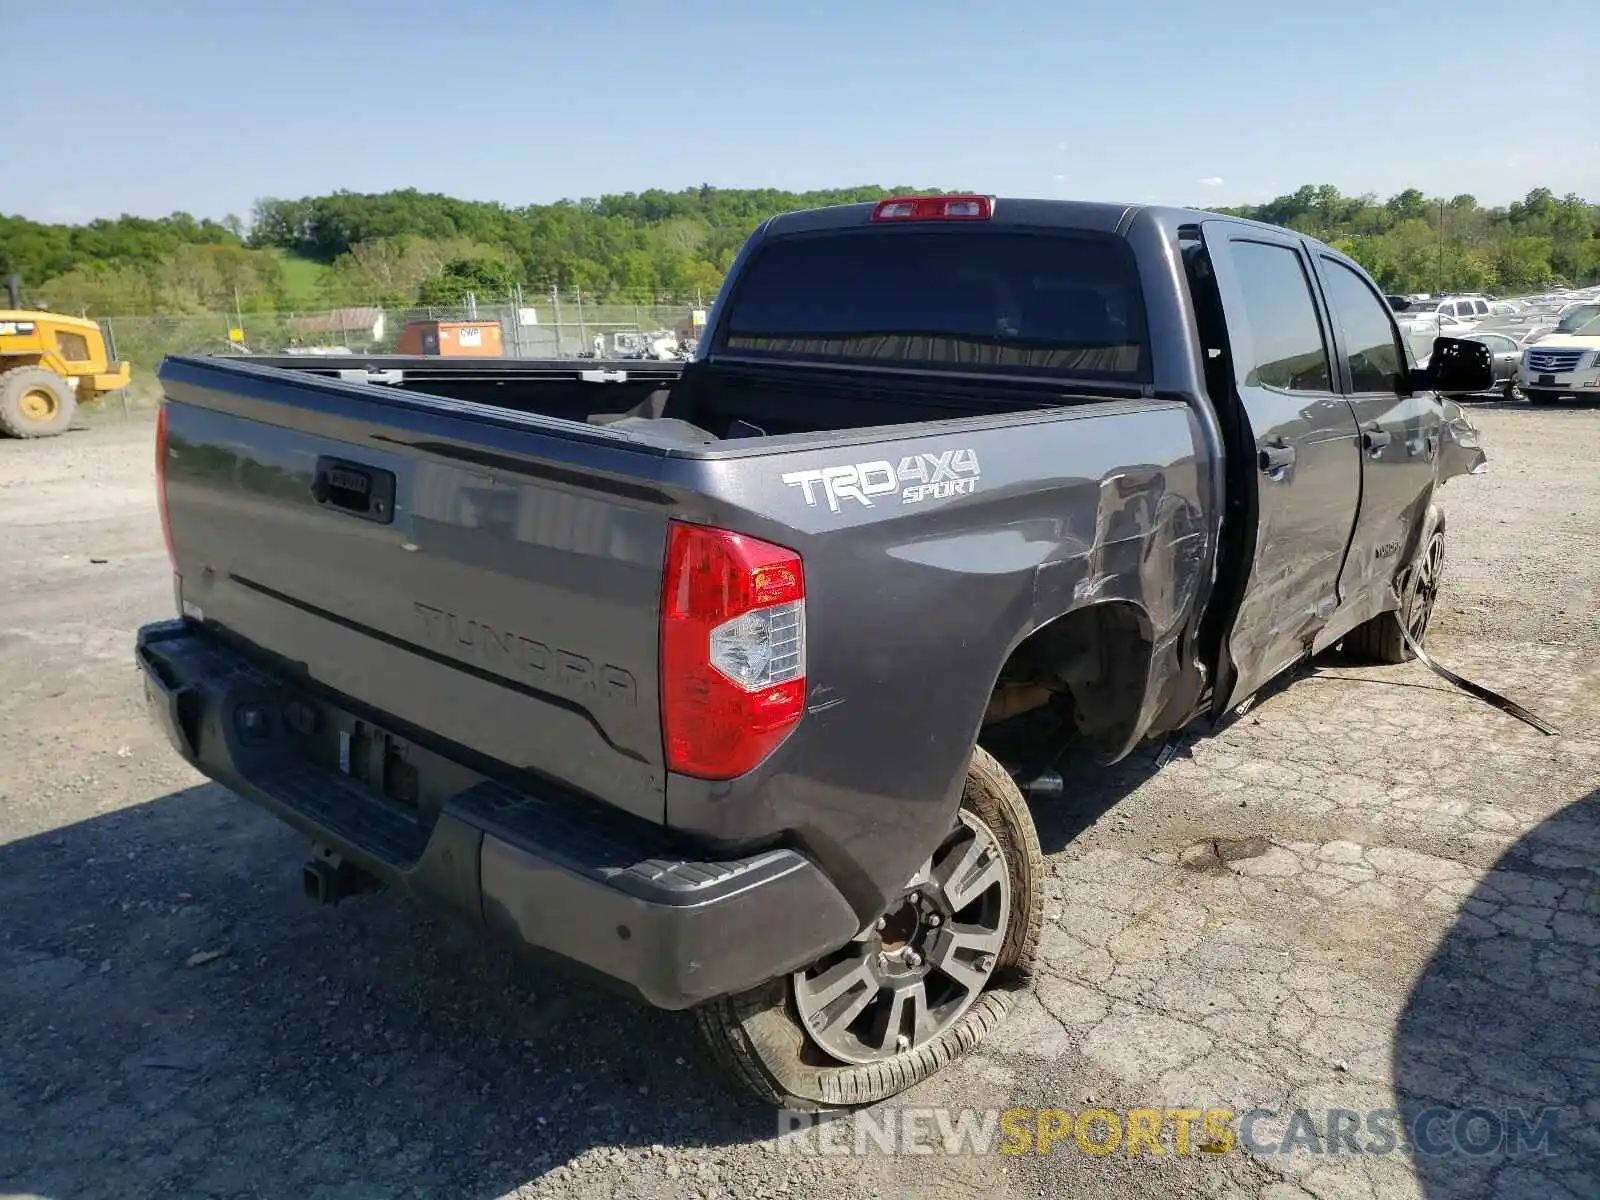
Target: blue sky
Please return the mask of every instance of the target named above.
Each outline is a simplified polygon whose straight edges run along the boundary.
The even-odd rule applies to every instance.
[[[33,137],[8,137],[0,177],[0,211],[64,222],[123,212],[246,216],[255,198],[411,187],[515,205],[610,192],[709,184],[803,188],[870,183],[965,187],[1002,194],[1210,204],[1260,201],[1308,182],[1387,195],[1409,186],[1501,204],[1540,184],[1600,201],[1600,4],[1593,0],[1348,0],[1304,6],[1293,0],[1049,0],[988,4],[933,0],[703,0],[439,3],[435,0],[78,0],[67,8],[0,0],[8,47],[62,47],[63,21],[84,33],[69,50],[7,55],[6,86],[13,118],[21,96]]]

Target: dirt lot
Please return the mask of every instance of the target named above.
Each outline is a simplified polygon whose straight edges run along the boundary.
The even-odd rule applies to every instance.
[[[1148,752],[1112,771],[1072,770],[1072,799],[1039,811],[1054,889],[1044,975],[1032,999],[985,1048],[892,1106],[1265,1108],[1253,1144],[1222,1154],[1087,1154],[1068,1136],[1048,1154],[811,1156],[774,1141],[775,1119],[723,1093],[700,1062],[686,1017],[657,1014],[517,961],[392,896],[317,911],[298,897],[299,839],[185,769],[145,717],[130,649],[135,626],[172,610],[150,479],[151,425],[115,422],[47,443],[0,442],[0,1191],[54,1197],[672,1196],[875,1195],[1343,1198],[1600,1196],[1600,449],[1600,411],[1478,410],[1493,473],[1449,485],[1450,569],[1430,646],[1445,663],[1526,703],[1564,731],[1548,738],[1449,688],[1421,667],[1318,666],[1158,770]],[[1394,1110],[1408,1123],[1442,1105],[1441,1138],[1459,1110],[1554,1109],[1558,1129],[1541,1154],[1444,1155],[1312,1152],[1315,1133],[1274,1154],[1297,1107],[1326,1133],[1327,1109]],[[1200,841],[1261,838],[1256,854],[1227,863],[1188,848]]]

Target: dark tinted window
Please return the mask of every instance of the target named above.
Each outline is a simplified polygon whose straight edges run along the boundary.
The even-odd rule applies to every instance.
[[[775,240],[761,248],[744,270],[732,296],[725,326],[725,348],[739,353],[950,369],[1005,369],[1144,380],[1149,372],[1144,310],[1131,250],[1119,240],[1070,235],[946,229],[913,231],[885,230]]]
[[[1342,332],[1354,392],[1398,392],[1401,361],[1386,308],[1362,278],[1343,264],[1329,259],[1323,259],[1330,306]]]
[[[1251,242],[1233,242],[1231,249],[1243,293],[1255,360],[1246,373],[1244,384],[1299,391],[1331,391],[1331,375],[1322,333],[1304,269],[1297,253],[1285,247]]]

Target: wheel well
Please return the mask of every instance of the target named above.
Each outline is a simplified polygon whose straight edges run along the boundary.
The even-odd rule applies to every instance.
[[[1080,739],[1099,757],[1120,753],[1136,727],[1143,707],[1152,646],[1147,615],[1137,605],[1124,601],[1108,601],[1065,614],[1033,631],[1012,651],[998,675],[987,707],[981,741],[994,744],[996,756],[1013,763],[1042,750],[1037,742],[1048,738],[1058,749],[1063,736]]]

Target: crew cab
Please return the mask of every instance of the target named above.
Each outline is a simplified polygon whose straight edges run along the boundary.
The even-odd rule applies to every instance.
[[[474,926],[588,969],[662,1008],[694,1010],[713,1057],[767,1102],[820,1107],[878,1101],[931,1074],[998,1024],[1028,981],[1043,925],[1045,869],[1023,789],[1071,742],[1105,763],[1196,722],[1218,722],[1292,665],[1330,646],[1398,662],[1425,636],[1445,548],[1439,485],[1485,462],[1462,411],[1439,393],[1482,391],[1491,381],[1487,347],[1439,338],[1424,371],[1410,368],[1393,315],[1367,274],[1333,248],[1293,232],[1201,211],[972,196],[914,196],[786,214],[763,222],[738,255],[689,364],[170,359],[163,366],[156,469],[178,612],[139,631],[136,650],[153,712],[185,760],[308,835],[307,893],[325,901],[384,884],[429,898]]]

